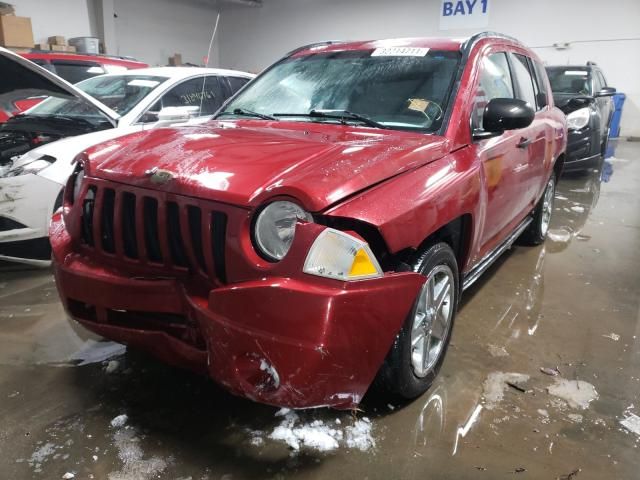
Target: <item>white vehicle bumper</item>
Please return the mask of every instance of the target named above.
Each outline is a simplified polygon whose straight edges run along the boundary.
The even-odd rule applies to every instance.
[[[50,222],[56,201],[62,189],[63,185],[40,176],[31,174],[0,179],[0,259],[41,266],[45,266],[50,264],[49,254],[48,233]]]

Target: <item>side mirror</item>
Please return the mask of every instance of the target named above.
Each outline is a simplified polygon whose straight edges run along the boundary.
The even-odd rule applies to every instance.
[[[616,94],[616,88],[610,87],[604,87],[593,96],[598,97],[608,97],[612,96]]]
[[[486,105],[483,115],[483,130],[478,132],[474,132],[474,139],[488,138],[502,134],[505,130],[512,130],[524,128],[530,125],[533,121],[535,113],[532,107],[522,100],[509,98],[494,98]]]
[[[163,122],[170,122],[174,123],[179,122],[184,122],[198,115],[199,107],[195,106],[176,106],[174,107],[164,107],[158,114],[158,121]]]
[[[584,96],[579,96],[570,98],[565,105],[571,109],[576,109],[585,107],[594,102],[594,97]]]

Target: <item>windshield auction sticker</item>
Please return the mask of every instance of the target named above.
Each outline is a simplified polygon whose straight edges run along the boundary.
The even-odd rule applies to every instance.
[[[386,47],[382,48],[378,48],[373,51],[371,55],[372,57],[383,56],[401,56],[420,57],[424,57],[428,52],[430,48],[410,47]]]

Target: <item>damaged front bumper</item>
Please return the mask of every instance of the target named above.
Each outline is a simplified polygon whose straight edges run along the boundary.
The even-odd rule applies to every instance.
[[[90,330],[109,338],[149,352],[171,364],[207,374],[232,393],[263,403],[294,408],[329,406],[342,409],[352,408],[359,403],[373,380],[412,306],[423,280],[421,276],[411,272],[387,274],[380,278],[350,282],[335,281],[302,274],[294,278],[277,276],[234,283],[203,292],[196,286],[174,278],[134,278],[115,268],[99,265],[86,256],[74,252],[60,215],[55,215],[51,232],[56,280],[61,297],[70,315]]]
[[[0,178],[0,259],[40,266],[50,265],[50,251],[48,237],[49,224],[57,198],[61,191],[63,186],[53,181],[35,174],[29,174],[20,176]]]

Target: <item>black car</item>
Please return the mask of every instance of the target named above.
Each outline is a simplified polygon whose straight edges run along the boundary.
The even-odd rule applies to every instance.
[[[595,63],[589,62],[585,65],[578,65],[550,66],[546,68],[551,85],[555,103],[567,116],[568,135],[567,156],[564,166],[564,171],[579,171],[598,166],[606,151],[609,133],[609,127],[614,108],[612,97],[617,90],[607,85],[606,80],[600,68]]]

